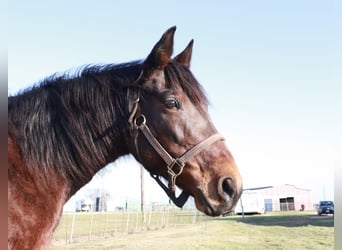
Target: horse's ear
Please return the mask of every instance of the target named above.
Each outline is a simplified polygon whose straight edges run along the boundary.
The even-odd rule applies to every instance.
[[[194,40],[192,39],[185,49],[173,59],[182,64],[188,68],[190,68],[190,64],[192,53],[193,44]]]
[[[163,70],[168,63],[170,62],[172,53],[173,51],[173,41],[174,35],[176,28],[176,26],[172,26],[174,27],[169,28],[162,36],[160,40],[156,43],[151,52],[143,63],[142,67],[143,71],[143,78],[147,79],[148,78],[150,77],[152,73],[156,70]]]

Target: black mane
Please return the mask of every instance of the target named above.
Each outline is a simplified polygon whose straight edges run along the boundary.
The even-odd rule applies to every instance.
[[[28,161],[32,168],[36,165],[39,170],[47,172],[52,167],[64,176],[70,179],[83,181],[89,181],[89,176],[92,176],[109,161],[127,152],[129,138],[127,121],[132,104],[141,88],[136,81],[140,74],[141,68],[141,63],[137,61],[132,63],[88,66],[83,67],[72,76],[70,74],[54,75],[8,99],[8,118],[9,134],[14,137],[24,159]],[[200,106],[208,103],[202,88],[188,69],[175,61],[171,61],[165,69],[166,87],[172,89],[180,86],[195,105]],[[122,142],[120,147],[113,148],[113,142]],[[109,155],[114,157],[108,160]]]

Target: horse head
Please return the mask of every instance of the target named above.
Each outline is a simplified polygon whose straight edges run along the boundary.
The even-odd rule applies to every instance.
[[[141,88],[131,112],[129,121],[133,140],[132,153],[152,175],[177,205],[182,206],[187,199],[189,195],[193,196],[197,208],[208,215],[215,216],[231,212],[242,193],[242,181],[239,171],[232,155],[224,142],[223,138],[217,131],[208,113],[208,103],[205,95],[201,87],[189,69],[190,65],[193,43],[193,39],[180,54],[171,59],[173,48],[173,40],[176,27],[172,27],[165,32],[141,65],[141,72],[136,82]],[[175,198],[175,185],[183,190],[181,197]],[[168,188],[159,178],[160,176],[168,181]]]

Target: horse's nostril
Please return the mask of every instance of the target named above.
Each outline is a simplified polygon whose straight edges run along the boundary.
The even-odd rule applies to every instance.
[[[224,199],[228,201],[236,195],[236,191],[234,181],[229,177],[221,177],[220,179],[218,188],[220,196]]]
[[[231,197],[235,194],[234,184],[231,178],[227,178],[223,180],[222,185],[223,191]]]

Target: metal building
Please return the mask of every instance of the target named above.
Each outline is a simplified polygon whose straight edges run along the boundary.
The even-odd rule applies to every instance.
[[[259,207],[263,207],[265,212],[272,211],[298,211],[313,210],[314,208],[312,200],[311,190],[307,189],[300,188],[293,185],[287,184],[282,185],[261,187],[244,189],[243,194],[241,199],[238,203],[235,211],[241,212],[244,206],[247,209],[256,205],[248,204],[253,200],[263,200],[263,204],[258,204]],[[257,198],[255,199],[251,199],[252,192]],[[247,196],[244,193],[249,195],[249,199],[243,198]],[[250,211],[246,210],[244,212],[248,213]]]

